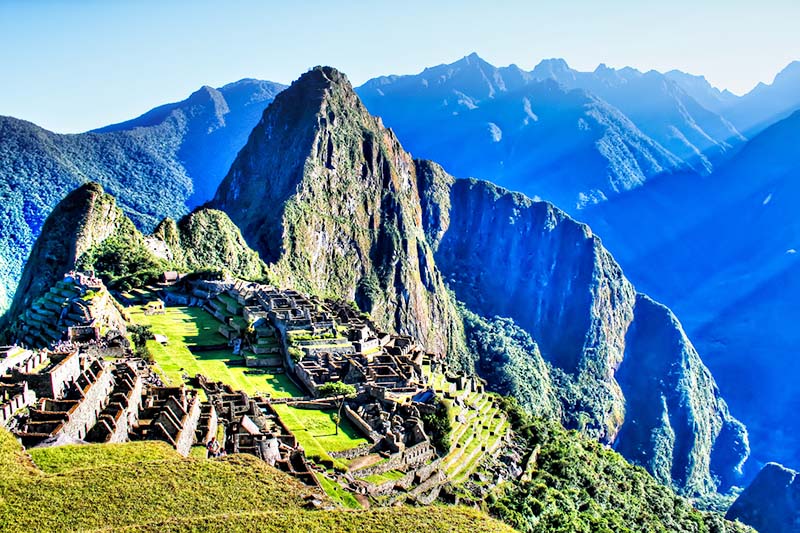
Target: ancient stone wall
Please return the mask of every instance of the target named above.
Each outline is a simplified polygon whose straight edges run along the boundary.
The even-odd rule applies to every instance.
[[[190,452],[191,448],[195,441],[195,434],[200,417],[201,409],[201,405],[198,397],[194,396],[192,399],[186,415],[183,421],[182,428],[178,436],[175,440],[176,451],[184,456],[188,456]]]
[[[98,415],[105,405],[113,388],[113,377],[111,372],[105,368],[100,371],[95,380],[84,392],[84,397],[65,423],[62,429],[63,433],[73,438],[80,439],[84,439],[89,430],[96,424]]]

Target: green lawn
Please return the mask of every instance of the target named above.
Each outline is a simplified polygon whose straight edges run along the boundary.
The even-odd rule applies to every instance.
[[[288,429],[294,433],[307,455],[312,456],[316,455],[324,459],[328,457],[326,452],[339,451],[353,448],[368,442],[344,416],[337,436],[333,416],[335,412],[331,410],[326,411],[301,409],[283,404],[275,404],[273,406],[283,422],[287,425]]]
[[[58,446],[43,448],[34,448],[29,450],[32,459],[38,468],[47,473],[53,474],[60,473],[80,468],[96,468],[131,463],[173,460],[181,459],[180,455],[170,446],[165,442],[132,442],[121,444],[94,444],[79,446]],[[205,448],[201,448],[205,453]]]
[[[378,485],[391,481],[396,481],[400,479],[406,475],[405,473],[397,470],[391,470],[382,474],[374,474],[364,477],[363,479],[371,483]]]
[[[154,333],[166,335],[168,339],[168,345],[164,346],[154,341],[149,341],[148,345],[163,375],[170,384],[180,384],[183,373],[193,376],[199,373],[213,380],[220,381],[249,394],[268,394],[275,398],[300,396],[301,392],[285,374],[265,374],[257,372],[244,366],[239,357],[234,357],[230,349],[191,353],[187,346],[211,346],[227,342],[218,332],[220,323],[205,310],[195,307],[168,307],[164,315],[144,315],[140,307],[128,308],[132,320],[137,323],[152,326]]]

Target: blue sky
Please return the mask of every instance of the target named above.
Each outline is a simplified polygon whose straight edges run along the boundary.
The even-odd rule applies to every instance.
[[[259,2],[241,1],[217,2],[62,0],[0,0],[0,114],[21,117],[58,132],[76,132],[127,119],[165,102],[180,100],[204,84],[218,86],[247,76],[288,83],[313,65],[330,64],[345,72],[356,85],[378,74],[416,73],[425,67],[455,60],[473,51],[496,65],[516,64],[529,69],[543,58],[564,57],[572,67],[591,71],[601,62],[616,67],[628,65],[644,70],[674,68],[705,75],[713,84],[742,94],[761,81],[769,82],[791,60],[800,59],[800,39],[796,26],[800,16],[800,0],[671,0],[578,0],[509,2],[449,1],[353,1]]]

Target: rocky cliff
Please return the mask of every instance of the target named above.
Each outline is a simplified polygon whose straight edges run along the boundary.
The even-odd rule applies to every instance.
[[[431,350],[450,353],[456,366],[468,366],[459,316],[434,261],[433,252],[422,230],[422,212],[416,165],[391,132],[367,112],[343,74],[329,67],[318,67],[306,73],[269,106],[220,187],[212,205],[228,213],[246,239],[270,265],[271,276],[282,285],[355,300],[383,327],[418,338]]]
[[[508,317],[531,334],[542,356],[552,367],[553,380],[561,401],[564,422],[618,448],[626,457],[648,468],[661,482],[672,484],[686,494],[701,494],[728,488],[741,474],[741,466],[749,453],[745,428],[730,415],[713,379],[670,310],[637,293],[609,253],[587,226],[578,223],[548,203],[536,202],[482,181],[439,178],[434,195],[445,202],[429,202],[426,231],[434,240],[436,262],[457,297],[478,315]],[[449,182],[449,198],[441,194]]]
[[[797,472],[786,468],[776,463],[767,463],[752,482],[740,495],[727,512],[726,518],[730,520],[738,520],[755,528],[762,533],[795,533],[800,530],[800,479]]]

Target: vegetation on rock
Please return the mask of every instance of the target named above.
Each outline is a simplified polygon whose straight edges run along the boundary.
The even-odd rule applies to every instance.
[[[657,483],[643,468],[631,465],[619,454],[574,431],[568,431],[555,422],[528,416],[513,399],[504,399],[504,407],[514,428],[524,439],[531,456],[524,480],[506,483],[501,494],[488,502],[489,511],[519,530],[529,532],[637,532],[648,533],[656,531],[711,533],[743,533],[751,530],[741,524],[725,521],[721,515],[698,511],[668,488]]]

